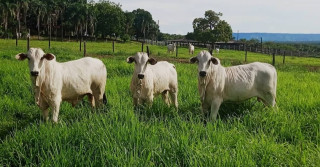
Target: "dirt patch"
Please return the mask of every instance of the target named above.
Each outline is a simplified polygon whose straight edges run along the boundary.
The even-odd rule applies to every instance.
[[[305,66],[308,70],[310,72],[319,72],[320,70],[320,66]]]

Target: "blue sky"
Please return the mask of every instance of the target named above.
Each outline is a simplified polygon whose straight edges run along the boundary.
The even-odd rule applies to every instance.
[[[140,8],[147,10],[152,14],[154,20],[159,20],[161,32],[176,34],[185,34],[193,31],[192,24],[193,19],[199,17],[204,17],[204,12],[207,10],[211,10],[223,13],[222,19],[227,21],[231,26],[234,32],[257,32],[280,33],[320,33],[320,0],[110,0],[110,1],[121,4],[124,11],[131,11],[135,9]]]

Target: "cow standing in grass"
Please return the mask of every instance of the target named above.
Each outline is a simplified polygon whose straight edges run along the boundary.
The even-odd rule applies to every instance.
[[[127,60],[128,63],[132,63],[135,62],[135,67],[131,82],[130,88],[132,93],[134,106],[147,102],[150,106],[153,102],[154,96],[161,94],[163,98],[167,105],[173,103],[176,108],[178,108],[178,103],[177,98],[178,90],[177,73],[174,65],[165,61],[158,62],[154,59],[148,57],[147,53],[139,52],[134,56],[128,57]],[[172,98],[170,100],[169,94]]]
[[[176,43],[172,43],[174,44],[169,44],[167,47],[167,51],[170,55],[170,53],[174,53],[176,49]]]
[[[276,102],[277,71],[271,64],[257,62],[248,64],[229,67],[222,67],[218,58],[212,57],[208,51],[201,51],[197,56],[190,59],[191,64],[192,63],[198,62],[198,87],[200,95],[200,99],[202,104],[202,109],[205,114],[211,107],[210,120],[216,120],[219,108],[223,101],[242,101],[253,97],[257,97],[267,106],[275,106]]]
[[[101,105],[104,100],[106,103],[105,90],[107,72],[106,68],[102,61],[97,59],[88,57],[77,60],[61,63],[57,62],[55,56],[49,53],[45,54],[41,48],[30,48],[27,54],[21,53],[16,55],[16,59],[21,60],[28,59],[29,67],[31,75],[32,85],[34,90],[36,103],[40,108],[42,110],[44,119],[49,120],[49,107],[51,107],[53,114],[52,118],[54,122],[58,121],[59,110],[61,101],[65,101],[69,102],[74,106],[86,95],[88,96],[92,106]]]
[[[194,54],[194,47],[190,42],[189,45],[189,54]]]

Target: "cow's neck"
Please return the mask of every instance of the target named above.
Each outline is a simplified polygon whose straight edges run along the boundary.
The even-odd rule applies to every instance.
[[[31,77],[33,87],[35,96],[35,100],[38,105],[39,105],[39,99],[41,94],[44,94],[41,92],[45,91],[46,87],[44,83],[45,83],[46,80],[50,80],[51,77],[52,79],[52,72],[54,69],[54,64],[57,62],[54,60],[50,60],[52,61],[43,60],[46,62],[44,62],[42,67],[40,71],[38,76],[36,77]]]

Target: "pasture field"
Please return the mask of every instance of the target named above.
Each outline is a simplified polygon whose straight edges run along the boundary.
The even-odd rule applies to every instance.
[[[0,40],[0,166],[140,166],[320,166],[320,59],[310,58],[286,57],[286,64],[282,65],[282,57],[276,56],[276,66],[278,74],[277,101],[278,109],[266,108],[254,98],[240,103],[225,103],[221,106],[217,122],[205,122],[200,107],[200,102],[197,87],[197,65],[187,63],[190,57],[187,48],[179,48],[179,57],[167,54],[165,46],[150,46],[151,56],[159,60],[168,60],[176,65],[178,74],[179,90],[178,98],[179,104],[179,112],[175,111],[174,107],[167,107],[160,97],[156,98],[151,108],[137,111],[133,110],[129,87],[134,65],[125,63],[126,58],[141,50],[141,44],[132,42],[128,43],[116,43],[115,54],[112,53],[112,43],[98,42],[87,42],[87,55],[99,58],[106,64],[108,75],[106,93],[109,104],[102,109],[92,110],[88,101],[84,100],[73,109],[70,104],[64,102],[61,106],[58,124],[42,121],[40,110],[35,104],[32,92],[27,61],[18,61],[13,58],[17,53],[26,52],[26,41],[21,40],[16,48],[14,40]],[[58,61],[62,62],[80,58],[84,55],[79,50],[79,43],[73,42],[53,42],[49,50],[47,41],[31,41],[31,47],[41,47],[44,51],[55,54]],[[218,56],[224,66],[236,65],[244,63],[244,52],[225,50],[221,49]],[[271,56],[248,52],[248,62],[258,61],[271,63]],[[196,48],[195,54],[200,52],[201,48]]]

